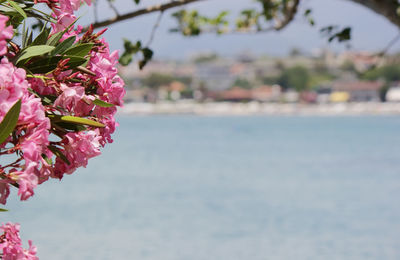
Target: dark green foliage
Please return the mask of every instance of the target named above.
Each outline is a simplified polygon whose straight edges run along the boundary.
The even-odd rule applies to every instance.
[[[338,26],[336,26],[330,25],[332,26],[323,27],[320,31],[322,34],[328,37],[328,41],[331,42],[336,39],[340,42],[349,41],[351,38],[351,29],[350,27],[346,27],[340,30]]]
[[[142,55],[142,59],[139,60],[138,64],[140,69],[141,69],[151,60],[153,56],[153,52],[150,48],[146,47],[142,47],[142,45],[141,41],[137,41],[134,45],[133,43],[127,39],[124,39],[124,52],[121,56],[119,60],[120,64],[124,66],[128,65],[133,61],[133,57],[139,53],[143,54]]]
[[[366,80],[375,80],[382,79],[386,81],[386,82],[399,81],[400,79],[400,66],[398,65],[386,65],[388,66],[384,66],[370,70],[366,72],[362,75],[362,78]]]
[[[242,78],[237,78],[232,85],[232,87],[238,87],[246,89],[250,89],[254,86],[246,79]]]
[[[169,85],[170,83],[174,81],[174,79],[171,75],[158,73],[153,73],[151,74],[142,80],[143,85],[152,88],[157,88],[160,86],[165,85]]]
[[[302,91],[307,89],[309,83],[310,77],[309,73],[307,69],[301,66],[295,66],[284,70],[278,80],[278,84],[279,84],[285,89],[293,88],[298,91]]]

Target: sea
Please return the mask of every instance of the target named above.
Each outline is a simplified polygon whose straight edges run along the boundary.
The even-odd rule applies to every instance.
[[[17,222],[21,224],[21,235],[26,247],[28,238],[37,246],[39,258],[43,260],[123,259],[146,260],[327,260],[400,260],[400,116],[348,116],[340,117],[284,116],[278,117],[256,116],[193,116],[187,115],[161,116],[120,116],[113,143],[104,148],[102,155],[91,160],[88,166],[64,177],[62,181],[52,180],[36,188],[34,197],[20,203],[14,190],[7,206],[10,212],[0,213],[1,222]]]

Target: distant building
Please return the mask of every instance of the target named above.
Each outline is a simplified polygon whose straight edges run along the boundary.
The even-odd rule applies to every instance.
[[[251,90],[249,90],[237,87],[234,87],[234,88],[227,90],[221,91],[218,96],[218,99],[221,101],[242,102],[249,101],[253,100],[252,99],[252,94]]]
[[[395,86],[397,87],[390,87],[386,94],[386,98],[385,96],[387,102],[400,102],[400,86]]]
[[[357,102],[376,101],[380,101],[379,90],[384,86],[384,82],[380,81],[353,81],[347,82],[337,81],[333,83],[332,88],[333,93],[336,92],[347,92],[349,96],[349,101]]]
[[[282,96],[283,100],[284,101],[290,103],[294,103],[299,101],[299,93],[293,90],[289,90],[285,92],[284,92]]]
[[[222,90],[230,88],[235,81],[235,77],[231,73],[231,66],[228,64],[198,64],[196,68],[195,77],[195,81],[204,83],[208,89],[215,90]]]
[[[346,102],[350,101],[350,94],[348,92],[344,91],[333,91],[329,96],[329,101],[333,103],[339,103]]]
[[[281,87],[278,85],[274,85],[270,86],[268,85],[264,85],[259,87],[258,87],[251,90],[251,95],[253,100],[263,102],[279,101],[281,94]]]

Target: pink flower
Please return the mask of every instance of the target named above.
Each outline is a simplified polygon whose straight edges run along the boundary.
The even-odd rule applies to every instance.
[[[76,168],[81,167],[86,167],[89,159],[101,154],[100,149],[100,144],[99,140],[100,138],[95,131],[85,131],[87,132],[68,133],[63,141],[64,145],[64,154],[68,160],[70,164],[66,163],[62,159],[58,158],[56,160],[54,173],[55,177],[59,178],[61,179],[64,173],[70,174],[74,172]]]
[[[2,58],[0,65],[0,121],[3,117],[16,102],[24,96],[28,94],[28,83],[25,79],[26,75],[25,70],[17,68],[5,58]]]
[[[81,86],[68,87],[66,84],[61,84],[61,90],[63,91],[54,102],[54,106],[58,106],[76,114],[74,115],[81,115],[83,116],[88,115],[93,106],[92,103],[94,99],[94,96],[89,96],[85,94],[85,89]]]
[[[19,184],[19,194],[23,201],[33,195],[33,189],[37,186],[38,182],[40,163],[42,159],[41,154],[46,150],[49,143],[49,137],[50,121],[45,115],[45,110],[40,99],[33,96],[28,90],[28,83],[25,78],[26,74],[24,70],[15,68],[13,64],[8,62],[4,57],[0,64],[0,120],[18,100],[22,100],[21,108],[17,125],[23,126],[23,130],[18,130],[19,140],[19,148],[23,155],[24,162],[20,167],[22,168],[12,170],[11,178]],[[0,185],[0,203],[5,203],[9,193],[7,186],[8,182],[3,181]]]
[[[12,26],[7,26],[6,28],[6,22],[8,21],[8,17],[6,16],[0,15],[0,55],[3,55],[7,53],[7,44],[6,40],[9,39],[11,39],[13,36],[13,30]]]
[[[4,232],[2,236],[2,240],[0,240],[0,251],[2,254],[2,260],[36,260],[40,259],[36,256],[36,247],[32,245],[32,241],[28,240],[29,246],[28,250],[22,248],[22,243],[19,235],[20,225],[18,224],[7,223],[0,226],[0,229]]]

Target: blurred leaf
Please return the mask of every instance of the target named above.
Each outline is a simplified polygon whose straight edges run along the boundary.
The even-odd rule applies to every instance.
[[[96,121],[85,118],[78,117],[72,116],[68,116],[52,115],[48,115],[49,119],[55,122],[64,122],[76,124],[81,125],[85,125],[102,128],[106,126],[105,125]]]
[[[106,126],[103,124],[89,119],[77,117],[71,116],[61,116],[60,120],[66,122],[67,122],[84,125],[88,125],[90,126],[102,128]]]
[[[1,123],[0,124],[0,144],[4,142],[13,131],[17,124],[19,115],[20,114],[21,104],[21,100],[18,100],[11,108],[4,117]]]
[[[9,0],[7,1],[13,8],[14,9],[20,14],[20,15],[26,19],[27,19],[27,16],[24,10],[16,3],[13,1]]]
[[[9,210],[2,208],[0,208],[0,212],[7,212]]]
[[[44,160],[50,165],[52,165],[52,159],[47,156],[46,154],[43,154],[41,155]]]
[[[95,99],[93,102],[93,104],[94,104],[101,107],[114,107],[115,105],[104,101],[99,99]]]

